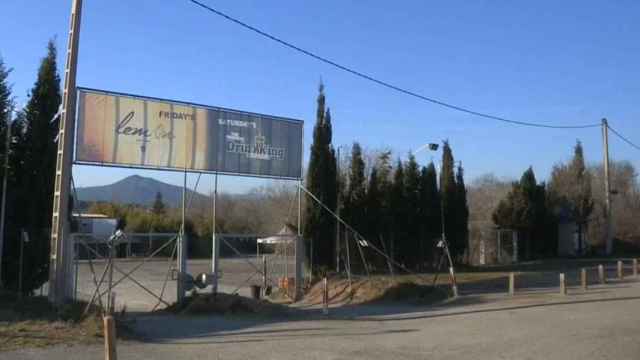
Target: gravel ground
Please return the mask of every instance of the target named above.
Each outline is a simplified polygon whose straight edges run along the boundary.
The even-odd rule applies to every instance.
[[[119,359],[309,359],[563,359],[637,359],[640,353],[640,285],[634,278],[601,286],[591,286],[586,293],[574,287],[570,288],[568,296],[561,296],[552,289],[533,291],[511,297],[501,294],[470,295],[448,304],[432,308],[402,305],[371,305],[333,309],[329,318],[324,318],[316,308],[300,309],[296,314],[283,318],[246,317],[236,318],[215,316],[207,317],[190,317],[150,315],[138,317],[135,327],[144,341],[121,341],[118,345]],[[103,349],[99,346],[76,346],[22,351],[0,354],[0,359],[45,359],[54,360],[103,359]]]

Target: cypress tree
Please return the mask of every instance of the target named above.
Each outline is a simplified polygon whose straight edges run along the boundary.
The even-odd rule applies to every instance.
[[[8,126],[12,126],[9,122],[11,108],[12,110],[13,102],[11,88],[8,82],[8,79],[11,69],[7,69],[1,56],[0,58],[0,164],[3,164],[6,155],[8,154],[9,150],[6,146],[6,133]],[[2,280],[7,277],[7,263],[10,259],[6,252],[2,251],[3,257],[2,279],[0,279],[0,285],[6,282]],[[10,174],[5,174],[5,170],[4,166],[0,166],[0,185],[6,176]],[[8,202],[6,205],[6,209],[12,208],[13,204]],[[5,234],[7,234],[6,230],[9,226],[8,222],[5,222]],[[7,237],[5,237],[4,243],[7,244]]]
[[[420,214],[420,171],[414,156],[409,154],[404,176],[404,193],[406,197],[406,217],[407,229],[405,241],[402,245],[402,250],[409,266],[416,267],[420,261],[420,227],[421,223]]]
[[[8,82],[8,78],[10,74],[11,70],[6,67],[1,56],[0,57],[0,158],[3,159],[6,152],[5,144],[7,124],[9,124],[10,112],[13,105],[13,101],[11,91],[11,87]],[[0,170],[0,179],[4,178],[4,169],[3,166]]]
[[[457,189],[454,172],[454,158],[450,147],[448,141],[444,141],[440,179],[440,193],[445,220],[445,234],[450,250],[451,254],[454,259],[459,255],[456,241],[457,231],[456,227],[457,225],[456,199]]]
[[[360,232],[362,231],[365,225],[365,205],[366,187],[364,170],[365,172],[365,166],[360,145],[357,142],[353,144],[350,165],[349,177],[345,199],[346,216],[348,220],[355,229]]]
[[[456,177],[456,204],[455,208],[456,214],[455,218],[456,222],[456,226],[455,230],[456,235],[454,245],[456,254],[461,255],[466,251],[468,244],[468,230],[469,210],[467,202],[467,192],[464,180],[464,175],[462,166],[460,164],[457,168]]]
[[[30,242],[25,245],[25,259],[23,279],[23,288],[25,293],[37,288],[48,279],[49,244],[51,223],[57,143],[55,142],[58,132],[58,122],[51,122],[61,103],[60,78],[57,71],[57,51],[52,40],[48,43],[46,56],[42,59],[39,69],[37,79],[29,95],[29,100],[24,110],[23,129],[24,133],[17,139],[22,143],[15,145],[22,148],[23,163],[19,183],[20,199],[24,211],[19,215],[18,226],[28,233]],[[18,238],[19,234],[13,233],[14,238]]]
[[[407,217],[407,210],[404,177],[404,168],[402,162],[398,159],[396,167],[393,176],[393,181],[390,187],[388,203],[391,223],[390,230],[390,244],[389,251],[394,260],[406,263],[405,254],[401,252],[403,249],[402,245],[406,239]]]
[[[379,236],[382,232],[382,212],[383,204],[382,195],[380,187],[380,180],[378,174],[378,169],[375,165],[371,170],[368,180],[365,203],[365,227],[363,230],[369,240],[375,243],[379,243]]]
[[[314,127],[310,158],[306,184],[307,189],[312,193],[326,206],[332,211],[336,211],[337,195],[337,162],[332,144],[332,127],[330,110],[325,108],[325,102],[324,85],[320,84],[317,100],[317,106],[316,123]],[[335,220],[333,216],[319,205],[312,199],[307,199],[305,213],[304,235],[307,245],[307,256],[312,255],[313,266],[326,269],[335,267]]]
[[[376,171],[376,176],[380,193],[379,198],[381,203],[380,208],[380,218],[381,220],[378,226],[379,235],[375,236],[382,236],[381,243],[382,249],[385,249],[389,256],[393,256],[391,249],[391,243],[393,231],[393,212],[391,208],[391,192],[392,187],[391,178],[392,166],[390,162],[391,155],[391,151],[385,151],[378,156],[375,167]]]
[[[353,144],[349,164],[349,171],[347,188],[343,197],[344,211],[344,219],[359,233],[364,236],[367,223],[366,218],[366,189],[365,166],[362,156],[362,149],[358,142]],[[350,246],[350,254],[353,254],[351,261],[353,267],[353,263],[362,265],[360,256],[355,254],[359,251],[357,245],[354,241],[353,233],[347,240],[346,246]]]
[[[427,167],[422,167],[420,178],[420,193],[421,245],[421,250],[422,258],[426,261],[433,260],[434,240],[439,237],[441,232],[440,213],[440,201],[437,183],[437,173],[432,161]]]

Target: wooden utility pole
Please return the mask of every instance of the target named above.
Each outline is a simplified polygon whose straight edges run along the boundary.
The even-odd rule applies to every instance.
[[[49,279],[49,300],[54,303],[61,304],[67,298],[72,296],[72,290],[70,278],[71,272],[72,246],[69,234],[69,194],[72,165],[73,140],[74,136],[76,100],[76,77],[81,18],[82,0],[73,0],[70,19],[70,27],[66,54],[65,77],[62,100],[62,110],[59,125],[59,129],[52,216]]]
[[[605,242],[605,247],[606,255],[611,255],[613,248],[612,227],[611,195],[609,165],[608,133],[608,125],[607,120],[603,118],[602,123],[603,152],[604,156],[603,162],[604,174],[605,196],[606,235]]]

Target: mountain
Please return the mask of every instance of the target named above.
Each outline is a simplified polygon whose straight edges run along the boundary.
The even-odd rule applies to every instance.
[[[167,207],[180,207],[182,203],[182,187],[169,184],[154,179],[135,175],[133,175],[109,185],[88,187],[81,187],[76,189],[78,201],[83,203],[90,202],[110,202],[124,204],[134,204],[146,206],[152,205],[158,192],[162,194],[163,201]],[[209,203],[208,196],[189,190],[187,192],[187,199],[194,195],[193,204]]]

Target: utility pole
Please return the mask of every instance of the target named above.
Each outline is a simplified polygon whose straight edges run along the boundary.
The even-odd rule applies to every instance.
[[[54,189],[50,254],[49,283],[49,301],[61,305],[65,299],[73,296],[70,278],[72,251],[69,234],[69,192],[72,166],[73,136],[75,125],[76,93],[76,78],[82,4],[82,0],[73,0],[70,19],[70,27],[66,54],[65,77],[62,100],[62,110],[59,125],[59,129]]]
[[[336,200],[336,209],[337,217],[340,218],[340,190],[339,192],[340,186],[340,146],[337,149],[337,169],[336,174],[337,177],[336,182],[338,186],[338,190],[336,194],[337,199]],[[340,222],[336,220],[336,273],[340,273]]]
[[[603,164],[604,172],[605,200],[606,226],[606,236],[605,240],[606,250],[606,255],[610,255],[613,251],[612,220],[611,195],[609,165],[608,133],[608,126],[607,119],[603,117],[602,122],[603,152],[604,156]]]
[[[8,115],[6,127],[6,140],[5,145],[4,168],[4,174],[2,188],[2,196],[0,212],[0,289],[3,288],[2,275],[2,266],[4,238],[6,207],[7,183],[9,172],[9,154],[11,134],[11,122],[12,117],[13,109],[10,109]]]

